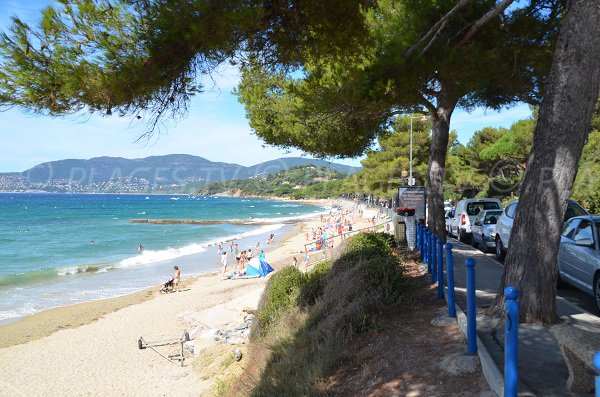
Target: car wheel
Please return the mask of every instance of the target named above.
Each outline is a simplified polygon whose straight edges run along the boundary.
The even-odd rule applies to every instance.
[[[471,241],[471,245],[475,248],[479,247],[478,246],[478,243],[475,238],[474,236],[476,235],[472,235]]]
[[[498,237],[496,237],[496,256],[498,260],[503,260],[506,254],[506,252],[502,243],[502,240]]]
[[[594,282],[593,289],[596,305],[599,311],[600,311],[600,273],[596,273],[595,277],[594,278]]]

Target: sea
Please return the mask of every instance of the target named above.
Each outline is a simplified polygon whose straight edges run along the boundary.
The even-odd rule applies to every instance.
[[[216,246],[221,241],[229,250],[229,241],[235,241],[241,250],[255,247],[259,241],[264,248],[271,233],[275,234],[275,243],[293,228],[289,221],[311,217],[330,209],[326,207],[310,206],[299,203],[264,199],[211,196],[113,194],[0,193],[0,323],[6,323],[51,308],[127,294],[164,283],[173,272],[173,266],[178,265],[182,271],[182,277],[201,275],[219,270],[220,264]],[[265,225],[245,225],[222,223],[204,225],[132,223],[132,219],[207,220],[223,221],[234,220],[248,220],[273,223]]]

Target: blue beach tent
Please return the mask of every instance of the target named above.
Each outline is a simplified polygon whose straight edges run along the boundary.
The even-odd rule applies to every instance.
[[[265,260],[261,260],[256,257],[251,259],[247,265],[246,270],[246,275],[248,278],[257,277],[263,277],[274,270]]]

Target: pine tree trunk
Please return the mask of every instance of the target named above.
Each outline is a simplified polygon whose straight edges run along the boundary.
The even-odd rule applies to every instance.
[[[450,117],[457,101],[451,101],[440,98],[435,112],[432,116],[432,139],[430,151],[428,181],[429,186],[428,193],[428,225],[438,237],[445,238],[445,230],[443,206],[443,184],[445,177],[445,165],[448,146]]]
[[[569,7],[561,27],[545,97],[541,105],[530,157],[521,187],[520,198],[511,235],[508,254],[499,292],[491,312],[500,313],[503,306],[503,291],[505,286],[516,286],[520,293],[520,309],[521,319],[527,322],[551,323],[556,320],[556,280],[558,271],[556,260],[567,201],[571,194],[578,167],[579,159],[589,131],[589,124],[598,97],[600,82],[600,3],[596,0],[574,0],[569,3]]]

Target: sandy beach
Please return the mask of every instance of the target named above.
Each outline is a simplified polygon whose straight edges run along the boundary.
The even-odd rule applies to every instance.
[[[204,354],[185,352],[184,366],[169,360],[150,349],[138,349],[138,340],[142,335],[145,340],[178,339],[185,329],[196,336],[209,330],[226,328],[239,323],[249,311],[256,309],[268,278],[242,279],[220,281],[217,273],[187,280],[183,269],[182,293],[159,294],[157,287],[126,296],[52,309],[0,327],[0,396],[187,396],[210,395],[215,382],[214,376],[219,362],[237,348],[245,352],[244,347],[231,344],[218,344],[207,339],[203,341]],[[290,264],[294,255],[301,264],[306,235],[322,224],[318,217],[298,223],[287,236],[277,236],[284,241],[267,251],[267,260],[276,270]],[[181,351],[180,343],[156,348],[159,353],[170,356]],[[355,214],[353,221],[355,231],[370,224]],[[216,370],[209,374],[205,370],[216,365]],[[216,363],[207,362],[210,356]],[[230,270],[234,261],[230,258]],[[218,268],[218,257],[214,266]],[[245,364],[243,358],[238,365]]]

